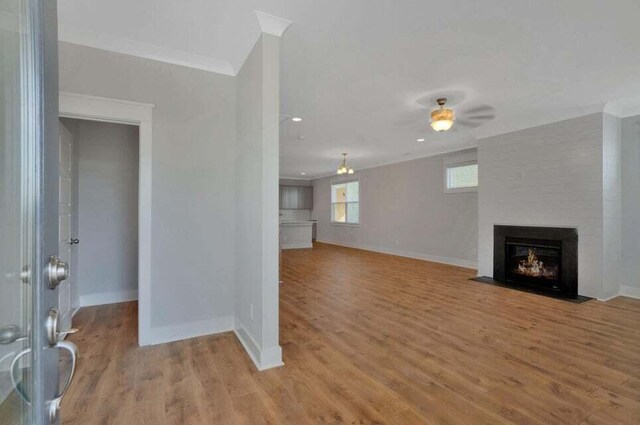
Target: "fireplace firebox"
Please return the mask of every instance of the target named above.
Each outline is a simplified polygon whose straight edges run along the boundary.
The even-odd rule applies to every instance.
[[[523,286],[542,291],[553,293],[566,297],[577,297],[577,249],[578,237],[576,229],[569,228],[512,226],[495,225],[494,230],[494,279],[504,283],[516,286]]]

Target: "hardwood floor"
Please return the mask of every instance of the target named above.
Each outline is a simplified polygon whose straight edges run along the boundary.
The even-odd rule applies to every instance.
[[[139,349],[137,345],[136,302],[81,309],[73,321],[82,331],[70,337],[82,351],[78,375],[63,405],[64,424],[439,424],[640,424],[640,301],[621,297],[605,303],[594,301],[575,304],[470,281],[473,270],[316,243],[314,250],[285,250],[280,300],[281,340],[286,366],[258,373],[232,332]]]

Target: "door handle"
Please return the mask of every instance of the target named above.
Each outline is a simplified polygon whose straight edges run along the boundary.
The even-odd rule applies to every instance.
[[[45,329],[48,341],[50,346],[53,347],[60,341],[64,339],[67,335],[72,334],[78,332],[78,329],[69,329],[65,331],[58,331],[58,322],[59,312],[55,307],[50,309],[47,318],[45,322]]]
[[[77,363],[77,360],[79,356],[77,347],[74,343],[67,341],[60,341],[51,348],[57,348],[67,350],[71,357],[71,368],[68,379],[60,393],[56,395],[53,399],[46,402],[46,409],[48,412],[49,418],[52,423],[56,421],[59,415],[61,402],[63,398],[70,386],[73,380]]]
[[[79,239],[75,238],[71,238],[70,240],[70,244],[72,245],[79,244]]]
[[[21,358],[30,353],[31,353],[31,348],[25,348],[16,354],[13,359],[10,366],[10,376],[13,386],[18,394],[24,401],[28,405],[30,405],[30,400],[28,396],[25,392],[22,385],[18,382],[19,380],[16,375],[17,366]]]
[[[65,341],[61,341],[50,347],[68,351],[71,358],[71,369],[67,380],[62,390],[52,399],[46,402],[45,408],[48,413],[49,419],[52,423],[56,421],[59,415],[61,402],[72,382],[75,375],[77,360],[79,356],[77,346],[71,342]],[[16,373],[18,364],[20,359],[31,352],[31,348],[26,348],[18,353],[13,359],[11,363],[11,369],[10,373],[13,386],[22,399],[30,406],[31,401],[20,383]]]

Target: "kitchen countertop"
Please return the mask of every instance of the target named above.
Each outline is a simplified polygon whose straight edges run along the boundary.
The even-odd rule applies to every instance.
[[[282,226],[312,226],[313,222],[309,220],[288,220],[286,221],[281,221],[280,224]]]

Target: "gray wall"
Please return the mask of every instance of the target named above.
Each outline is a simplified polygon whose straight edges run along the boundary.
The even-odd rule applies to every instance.
[[[344,180],[358,179],[360,183],[360,226],[331,225],[331,207],[330,186],[332,182],[341,181],[339,177],[328,177],[314,181],[314,209],[311,217],[318,220],[318,240],[338,244],[473,267],[477,265],[478,199],[476,192],[444,194],[444,160],[450,159],[475,157],[475,149],[449,154],[441,155],[358,171]]]
[[[262,259],[263,251],[261,226],[263,209],[262,200],[263,137],[262,116],[263,103],[262,98],[262,38],[256,44],[237,75],[237,92],[236,119],[237,151],[236,160],[238,164],[236,210],[237,214],[236,245],[236,258],[246,260],[236,262],[236,326],[243,327],[257,342],[262,332],[262,303]]]
[[[623,119],[622,124],[622,254],[622,268],[623,272],[622,287],[636,296],[640,298],[640,115]]]
[[[235,296],[236,330],[259,368],[281,365],[281,351],[278,338],[278,214],[279,130],[279,38],[264,33],[257,42],[237,76],[236,132],[237,136],[236,172],[237,190],[236,207],[237,215],[235,240],[236,256],[236,292]]]
[[[211,323],[211,332],[231,329],[233,322],[235,259],[233,246],[235,225],[235,78],[197,70],[60,42],[60,90],[156,104],[153,113],[152,181],[151,324],[153,328],[169,326],[187,326],[191,323]]]
[[[73,130],[77,161],[74,165],[77,171],[78,196],[75,203],[78,209],[77,221],[78,229],[74,235],[82,241],[76,248],[75,262],[77,273],[75,280],[82,305],[86,305],[88,300],[96,299],[96,295],[103,295],[110,299],[137,299],[138,281],[138,157],[139,147],[138,127],[124,125],[81,120],[77,120]]]

